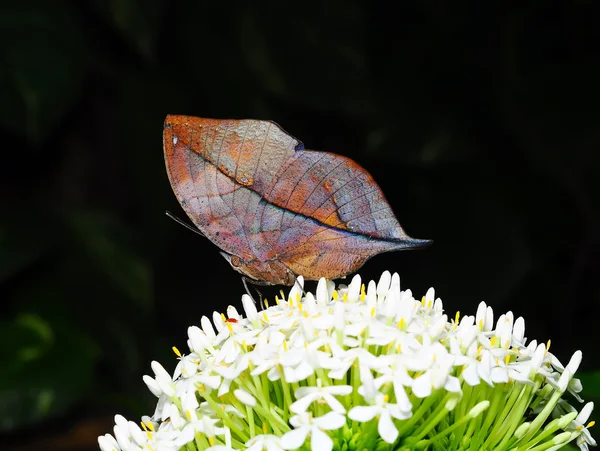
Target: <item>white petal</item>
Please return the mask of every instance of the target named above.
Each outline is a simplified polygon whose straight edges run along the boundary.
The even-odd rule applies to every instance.
[[[275,366],[268,370],[267,376],[268,380],[273,382],[278,380],[280,379],[282,375],[280,369],[276,366]]]
[[[192,360],[191,355],[190,356],[186,356],[180,360],[178,366],[174,375],[174,380],[178,378],[181,374],[186,378],[196,374],[198,368],[199,362]]]
[[[254,300],[247,294],[243,294],[242,297],[242,304],[247,317],[250,321],[254,321],[257,318],[258,314]]]
[[[331,298],[329,296],[327,284],[327,280],[325,278],[321,278],[318,283],[316,291],[316,299],[318,303],[322,304],[326,304],[329,302]]]
[[[385,300],[383,304],[383,309],[379,309],[377,313],[381,312],[385,317],[390,318],[395,316],[400,304],[401,295],[399,285],[392,282],[389,290]]]
[[[369,309],[373,307],[375,305],[377,298],[377,287],[374,281],[372,279],[368,284],[365,302],[365,305],[370,308]]]
[[[593,402],[588,402],[582,409],[577,416],[576,421],[582,424],[586,423],[593,410],[594,404]]]
[[[296,414],[301,414],[306,412],[311,403],[315,401],[316,396],[304,396],[293,403],[289,406],[290,411]]]
[[[170,420],[170,424],[176,429],[180,429],[184,426],[186,421],[182,416],[178,407],[173,404],[169,404],[165,409],[167,416]]]
[[[201,324],[203,332],[204,332],[210,341],[214,340],[216,336],[215,331],[211,322],[209,318],[205,316],[202,316],[201,320]]]
[[[397,285],[397,288],[399,292],[400,290],[400,277],[398,273],[396,271],[393,275],[392,273],[391,284],[389,285],[394,286],[392,285]]]
[[[144,383],[145,383],[150,391],[157,397],[159,397],[162,393],[162,391],[158,385],[155,379],[148,375],[144,375],[143,378]]]
[[[288,298],[292,300],[292,302],[296,302],[298,296],[302,296],[303,283],[304,281],[302,276],[298,276],[292,288],[289,293]]]
[[[431,338],[436,339],[438,338],[440,334],[444,333],[447,323],[447,315],[442,315],[431,324],[428,328],[427,333]]]
[[[492,307],[488,306],[486,310],[485,331],[489,331],[492,329],[494,316],[493,315],[493,311]]]
[[[428,371],[413,380],[412,388],[413,394],[419,398],[424,398],[430,395],[432,390],[432,384],[431,375]]]
[[[129,431],[128,430],[128,422],[125,418],[125,417],[119,414],[116,414],[114,418],[115,424],[115,426],[124,431],[125,432]]]
[[[407,419],[411,417],[412,417],[412,413],[411,408],[412,406],[407,409],[404,409],[399,406],[401,405],[395,404],[388,404],[387,407],[388,407],[388,411],[392,417],[401,420]]]
[[[229,393],[230,387],[232,381],[233,380],[224,378],[219,388],[217,395],[219,397]]]
[[[129,436],[127,427],[123,428],[118,426],[119,425],[115,425],[114,430],[113,428],[114,436],[120,447],[120,448],[125,449],[129,448],[131,444]]]
[[[582,352],[579,350],[573,354],[566,368],[570,370],[573,375],[577,370],[578,369],[582,359]]]
[[[155,361],[151,361],[151,367],[156,376],[157,382],[161,379],[168,382],[171,382],[172,380],[170,375],[159,362]]]
[[[493,383],[491,379],[491,355],[488,351],[484,351],[480,362],[477,366],[477,372],[479,377],[485,381],[488,385],[493,386]]]
[[[484,330],[485,323],[486,319],[486,311],[487,307],[485,303],[486,302],[480,302],[477,309],[476,313],[476,317],[475,324],[483,330]]]
[[[324,399],[333,412],[336,412],[342,414],[346,413],[346,410],[342,403],[339,401],[334,397],[332,395],[326,394],[324,397]]]
[[[358,300],[360,294],[361,284],[361,280],[360,275],[356,274],[353,278],[348,288],[348,300],[353,302]]]
[[[98,439],[98,443],[101,450],[102,451],[119,451],[121,450],[118,444],[114,438],[110,434],[106,434],[103,436],[99,436]]]
[[[563,393],[567,390],[568,384],[571,378],[572,378],[572,374],[568,368],[565,368],[557,383],[559,391],[563,392]]]
[[[237,310],[235,306],[229,305],[227,308],[227,318],[234,319],[240,322],[243,318],[242,317]]]
[[[379,413],[379,408],[376,406],[354,406],[348,413],[348,417],[354,421],[365,422],[369,421],[375,417]]]
[[[147,436],[143,433],[141,429],[137,424],[132,421],[129,421],[129,432],[134,442],[139,446],[143,446],[146,442]]]
[[[467,365],[464,369],[462,373],[462,375],[466,383],[471,386],[475,386],[479,384],[480,380],[480,379],[477,373],[477,367],[475,363]]]
[[[386,270],[386,271],[383,272],[377,285],[377,295],[381,296],[382,295],[386,295],[389,289],[391,281],[391,276],[390,272]]]
[[[333,306],[334,314],[333,312],[334,318],[334,328],[338,331],[343,331],[346,325],[345,308],[345,303],[341,302],[336,302]]]
[[[411,411],[412,405],[407,394],[403,386],[394,383],[394,391],[396,398],[396,402],[400,410],[405,411]]]
[[[305,397],[309,395],[317,394],[321,391],[320,386],[321,388],[321,380],[317,378],[317,385],[318,383],[319,387],[308,386],[300,387],[294,391],[294,395],[297,399]]]
[[[281,446],[279,437],[277,437],[277,441],[273,440],[271,440],[265,443],[264,447],[266,448],[266,451],[281,451],[283,448]]]
[[[507,383],[509,379],[507,371],[501,368],[497,367],[493,368],[492,369],[490,375],[492,382],[497,383]]]
[[[283,449],[290,450],[294,450],[298,448],[303,445],[309,432],[310,432],[310,427],[305,426],[300,428],[292,430],[284,434],[281,438],[281,445]]]
[[[246,406],[255,407],[257,403],[256,399],[249,393],[246,391],[242,389],[238,389],[234,390],[234,396]]]
[[[286,374],[287,383],[288,382],[292,383],[302,381],[306,379],[314,373],[314,370],[308,362],[304,361],[294,368],[284,368],[284,374]]]
[[[391,444],[395,442],[395,441],[398,436],[398,431],[392,420],[390,415],[387,411],[383,411],[380,416],[378,426],[378,430],[379,434],[384,441]]]
[[[546,353],[546,348],[544,344],[540,344],[540,345],[536,347],[534,352],[533,353],[532,358],[530,362],[530,367],[531,365],[532,369],[536,370],[540,368],[544,360]]]
[[[289,421],[291,425],[297,428],[303,427],[308,425],[310,421],[311,417],[309,413],[305,413],[303,414],[299,414],[291,417]]]
[[[432,302],[431,303],[433,304],[434,299],[435,301],[435,291],[433,287],[430,287],[427,291],[425,297],[426,303]]]
[[[513,328],[513,339],[514,339],[516,343],[515,344],[523,346],[524,344],[525,339],[524,335],[525,331],[525,325],[523,317],[519,317],[515,322]]]
[[[225,326],[223,319],[220,313],[216,311],[214,311],[212,316],[212,320],[217,333],[221,332],[221,331]]]
[[[221,382],[221,376],[215,375],[211,375],[213,376],[199,376],[197,377],[197,381],[204,384],[209,387],[213,389],[217,389],[220,386]]]
[[[157,382],[159,386],[159,387],[166,396],[171,397],[175,396],[176,393],[174,385],[172,382],[165,380],[161,378],[157,378]]]
[[[326,433],[321,430],[317,428],[313,428],[311,435],[311,449],[321,451],[321,450],[326,451],[331,451],[333,448],[333,440]]]
[[[450,392],[457,393],[461,392],[461,388],[459,379],[453,376],[448,376],[444,385],[445,389]]]
[[[334,412],[328,412],[328,413],[319,417],[314,418],[313,421],[319,428],[326,430],[333,430],[341,428],[346,422],[346,417],[340,413]]]
[[[345,365],[338,368],[332,370],[328,373],[328,377],[335,380],[339,380],[345,377],[347,372],[350,367],[352,363],[351,362],[347,365]]]
[[[335,385],[326,388],[327,392],[334,395],[347,395],[351,393],[352,393],[353,389],[351,386],[347,385]]]
[[[175,441],[176,447],[180,448],[186,445],[194,440],[195,431],[192,424],[187,424],[177,435]]]
[[[564,366],[555,355],[554,355],[550,353],[549,354],[551,361],[551,363],[553,367],[559,370],[564,370]],[[541,347],[544,344],[540,344]]]

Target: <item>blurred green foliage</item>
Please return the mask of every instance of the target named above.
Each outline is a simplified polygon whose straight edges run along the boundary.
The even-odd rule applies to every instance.
[[[13,439],[58,418],[66,428],[78,419],[124,412],[134,415],[151,412],[153,401],[140,380],[152,359],[175,363],[170,346],[185,348],[185,329],[205,315],[239,302],[243,285],[212,245],[165,218],[165,208],[182,215],[165,175],[161,145],[162,122],[167,112],[210,117],[273,119],[311,148],[349,155],[370,171],[382,187],[400,221],[412,236],[435,239],[430,250],[379,256],[362,269],[363,278],[375,278],[384,268],[399,272],[405,286],[420,294],[433,284],[451,314],[457,309],[469,315],[483,299],[499,313],[510,310],[525,318],[530,338],[553,341],[553,351],[565,362],[576,348],[584,351],[584,367],[591,371],[600,367],[596,326],[600,302],[600,239],[598,173],[600,169],[600,61],[597,50],[599,5],[594,1],[513,3],[424,1],[391,5],[355,0],[319,2],[220,2],[150,0],[5,2],[0,8],[0,119],[4,157],[1,165],[0,270],[2,365],[0,372],[0,431]],[[584,398],[600,400],[598,372],[584,374]]]

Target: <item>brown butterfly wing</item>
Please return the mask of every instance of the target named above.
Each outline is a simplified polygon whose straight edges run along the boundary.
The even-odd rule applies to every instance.
[[[184,210],[202,233],[226,253],[238,256],[246,261],[256,259],[265,260],[271,257],[270,250],[259,230],[251,230],[248,224],[252,223],[261,197],[260,192],[271,183],[278,170],[293,154],[299,142],[287,134],[272,122],[248,120],[218,120],[168,115],[165,121],[163,136],[164,153],[168,175],[174,191]]]
[[[263,229],[277,231],[269,241],[281,260],[296,274],[301,274],[308,279],[317,279],[321,277],[334,278],[354,272],[369,258],[382,252],[426,245],[427,240],[414,240],[406,235],[389,206],[381,190],[367,171],[348,158],[335,154],[305,150],[299,150],[281,169],[264,194],[257,216]]]
[[[248,262],[258,262],[252,273],[256,279],[274,283],[286,283],[290,280],[277,276],[258,264],[269,261],[284,265],[295,274],[311,279],[340,277],[356,270],[369,258],[381,252],[425,245],[426,240],[414,240],[405,234],[376,183],[366,171],[350,159],[332,153],[303,150],[300,142],[272,122],[249,120],[217,120],[180,116],[168,116],[165,123],[164,136],[165,159],[171,184],[183,208],[198,228],[221,249]]]

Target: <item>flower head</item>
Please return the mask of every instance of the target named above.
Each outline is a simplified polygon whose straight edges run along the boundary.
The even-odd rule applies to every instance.
[[[102,451],[238,450],[242,449],[274,451],[286,449],[429,449],[545,449],[573,441],[583,450],[595,444],[586,423],[594,404],[588,403],[579,413],[563,397],[567,392],[580,402],[581,382],[573,377],[582,359],[579,350],[565,367],[545,346],[534,341],[527,344],[524,320],[508,312],[495,321],[492,308],[481,302],[474,316],[448,318],[432,288],[420,299],[415,299],[410,290],[401,291],[399,275],[384,272],[378,283],[370,282],[366,288],[357,275],[347,287],[321,279],[315,293],[303,293],[301,276],[286,299],[260,311],[248,295],[242,297],[245,317],[231,306],[226,315],[216,313],[188,329],[188,355],[175,350],[179,360],[172,376],[158,361],[151,364],[154,375],[142,378],[158,401],[153,418],[144,417],[140,426],[116,415],[114,432],[98,438]]]

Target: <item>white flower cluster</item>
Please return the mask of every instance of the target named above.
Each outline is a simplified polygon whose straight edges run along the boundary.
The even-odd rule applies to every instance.
[[[199,327],[188,328],[190,353],[182,356],[172,376],[157,362],[152,363],[154,377],[144,376],[144,381],[159,400],[153,417],[143,417],[141,427],[117,414],[114,434],[98,437],[102,451],[150,450],[154,451],[248,449],[252,451],[294,449],[430,449],[557,449],[573,439],[582,450],[595,443],[585,424],[594,406],[590,402],[579,413],[561,397],[568,391],[580,403],[581,384],[573,376],[582,358],[578,350],[565,367],[548,350],[545,344],[525,340],[523,318],[514,319],[511,312],[501,315],[494,324],[492,308],[481,303],[475,316],[448,319],[432,288],[420,301],[413,298],[410,290],[401,291],[399,277],[386,271],[376,285],[372,280],[366,289],[357,275],[347,288],[322,279],[315,293],[303,293],[300,282],[292,288],[287,300],[277,300],[277,304],[259,312],[248,295],[242,297],[246,318],[229,306],[226,316],[215,312],[212,323],[204,316]]]

